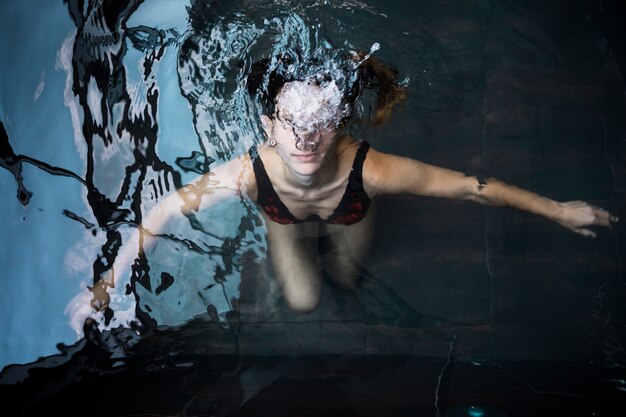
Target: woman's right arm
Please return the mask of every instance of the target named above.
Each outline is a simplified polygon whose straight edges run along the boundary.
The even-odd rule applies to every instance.
[[[109,303],[108,288],[114,288],[116,275],[129,271],[139,253],[140,248],[144,248],[144,235],[159,235],[163,230],[164,226],[174,218],[199,212],[233,198],[238,198],[242,195],[254,199],[256,195],[256,183],[249,155],[247,153],[213,169],[209,172],[199,176],[179,189],[160,199],[143,217],[141,223],[134,228],[129,238],[122,244],[113,264],[90,289],[95,297],[91,302],[92,307],[99,311],[106,309]]]

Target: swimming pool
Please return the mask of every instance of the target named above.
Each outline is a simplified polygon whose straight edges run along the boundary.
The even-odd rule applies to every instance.
[[[31,412],[52,403],[60,409],[70,392],[85,394],[101,384],[147,384],[146,393],[166,393],[166,386],[186,393],[165,406],[173,415],[188,400],[205,413],[243,415],[251,404],[271,409],[273,391],[293,392],[294,404],[312,404],[294,392],[309,392],[347,415],[378,415],[392,408],[396,414],[465,413],[470,405],[482,406],[487,415],[517,415],[509,393],[531,392],[525,403],[582,412],[601,410],[607,404],[624,405],[624,227],[599,231],[597,239],[584,239],[539,218],[506,209],[411,197],[381,199],[371,257],[363,267],[362,283],[356,294],[325,288],[322,306],[309,316],[294,315],[284,307],[265,261],[264,226],[255,208],[239,200],[171,225],[134,276],[121,273],[107,313],[96,313],[89,304],[94,277],[104,272],[137,220],[161,197],[212,166],[246,151],[260,137],[240,82],[252,62],[275,48],[313,48],[327,39],[335,45],[367,50],[378,42],[377,56],[393,64],[408,88],[408,102],[385,128],[359,132],[376,148],[469,173],[483,169],[506,181],[557,199],[586,199],[624,218],[625,166],[623,7],[610,2],[570,2],[566,9],[555,2],[422,2],[154,1],[39,2],[38,7],[10,4],[1,5],[0,121],[2,126],[0,185],[2,193],[2,288],[0,301],[2,389],[26,388],[14,398],[35,399],[52,378],[58,394],[35,401]],[[143,400],[133,406],[112,400],[105,414],[119,415],[123,410],[158,413]],[[180,389],[183,380],[200,381],[205,374],[211,390],[198,381]],[[472,377],[491,392],[470,389]],[[83,415],[99,414],[85,401]],[[81,375],[86,385],[72,382],[70,375]]]

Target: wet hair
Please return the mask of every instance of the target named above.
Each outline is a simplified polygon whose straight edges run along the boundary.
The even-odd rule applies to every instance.
[[[361,71],[360,78],[364,88],[373,89],[377,91],[376,107],[369,122],[371,126],[377,126],[382,124],[389,119],[391,113],[394,108],[403,104],[406,98],[406,89],[397,82],[398,73],[397,70],[384,63],[375,56],[370,56],[360,65]],[[360,60],[364,58],[365,53],[359,53]]]
[[[353,117],[355,103],[364,90],[373,90],[376,94],[376,104],[368,120],[359,119],[358,122],[374,126],[380,125],[387,121],[393,109],[403,103],[406,97],[406,90],[397,81],[398,73],[395,69],[384,63],[379,59],[364,52],[356,52],[342,58],[349,64],[343,65],[341,72],[345,74],[342,81],[338,83],[343,96],[343,102],[348,105],[351,110],[340,122],[347,123]],[[297,64],[299,59],[288,56],[278,56],[275,62],[265,58],[260,60],[253,64],[247,77],[247,89],[249,94],[257,99],[261,107],[261,113],[273,119],[276,109],[277,96],[286,83],[296,81],[304,81],[320,85],[333,80],[332,73],[323,68],[318,58],[314,58],[305,64]],[[304,67],[300,71],[295,67]]]

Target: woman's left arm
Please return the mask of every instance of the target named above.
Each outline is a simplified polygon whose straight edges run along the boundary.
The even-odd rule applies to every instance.
[[[371,195],[382,194],[408,193],[417,195],[473,201],[479,203],[494,206],[507,206],[545,217],[581,235],[595,237],[595,233],[586,227],[595,225],[611,227],[611,222],[618,222],[617,218],[606,211],[583,201],[558,202],[548,198],[492,178],[480,179],[474,176],[468,176],[460,172],[428,164],[408,158],[378,152],[372,149],[366,159],[364,169],[364,180],[366,189]]]

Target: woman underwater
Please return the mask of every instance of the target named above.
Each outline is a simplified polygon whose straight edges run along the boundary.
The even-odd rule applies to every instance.
[[[470,175],[403,157],[379,152],[349,133],[349,124],[356,121],[355,110],[359,97],[365,89],[375,89],[377,93],[375,112],[366,125],[380,125],[387,119],[392,109],[405,99],[405,91],[396,81],[396,73],[374,57],[360,53],[348,52],[330,72],[328,62],[313,60],[297,67],[289,57],[275,57],[270,60],[262,60],[253,65],[247,78],[247,90],[260,106],[260,121],[265,137],[264,142],[242,155],[206,173],[160,202],[145,218],[140,228],[155,233],[172,217],[205,209],[223,199],[243,195],[256,203],[266,220],[269,255],[285,300],[293,310],[304,313],[314,310],[320,301],[323,272],[338,286],[349,289],[354,287],[372,236],[375,202],[378,196],[400,193],[471,201],[492,206],[507,206],[545,217],[583,236],[596,237],[590,226],[609,226],[618,219],[606,211],[583,201],[558,202],[492,178]],[[105,276],[92,287],[94,308],[101,310],[108,306],[107,287],[114,286],[113,275]],[[137,253],[137,247],[127,243],[117,257],[113,270],[130,265]]]

